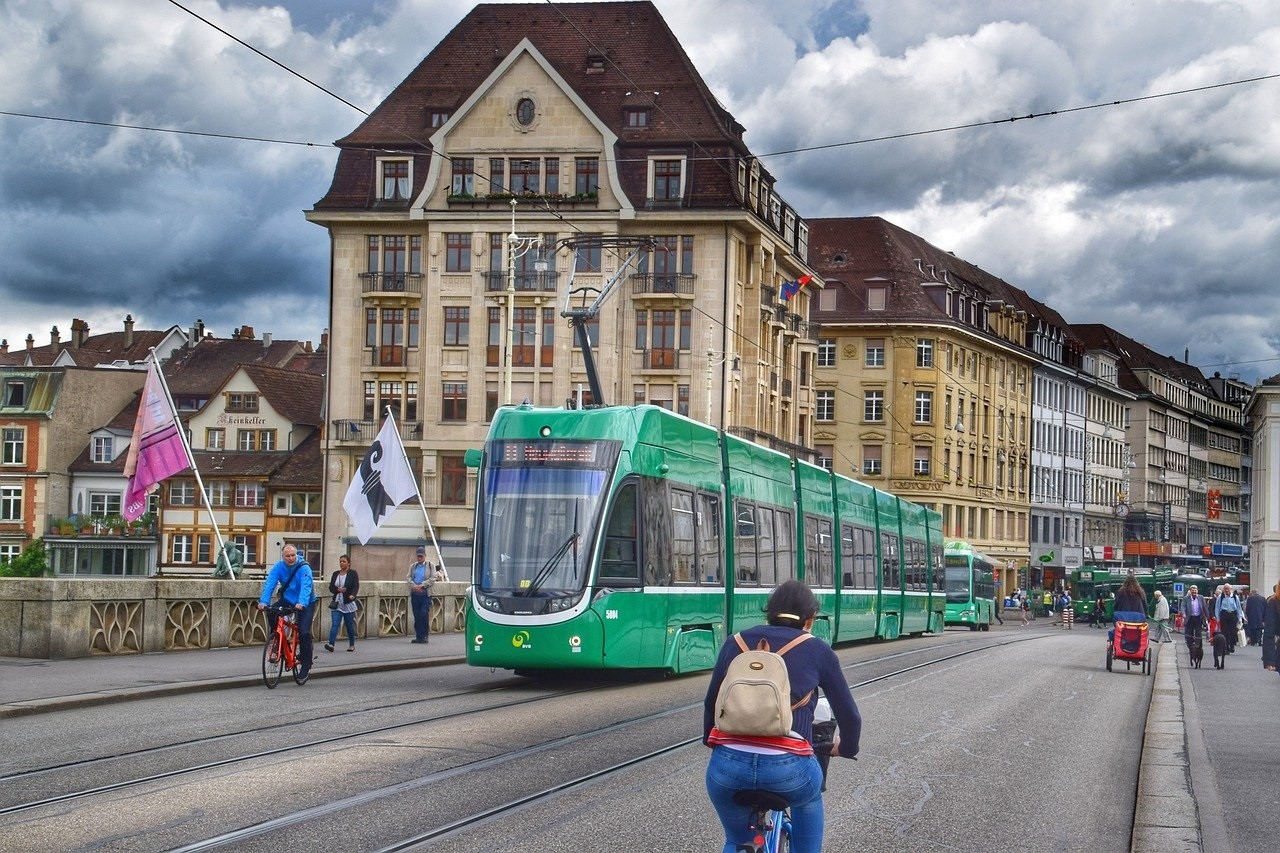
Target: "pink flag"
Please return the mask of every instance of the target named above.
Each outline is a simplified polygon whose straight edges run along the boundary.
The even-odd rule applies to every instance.
[[[149,367],[124,468],[125,475],[129,478],[123,502],[122,515],[130,522],[146,513],[148,495],[154,491],[159,482],[190,467],[190,463],[180,429],[159,376],[157,363],[153,360]]]

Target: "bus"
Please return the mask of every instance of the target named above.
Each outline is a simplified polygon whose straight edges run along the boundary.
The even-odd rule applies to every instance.
[[[821,608],[812,632],[833,644],[940,632],[944,626],[941,517],[936,511],[651,404],[565,410],[525,405],[499,408],[483,448],[468,450],[465,463],[478,471],[472,571],[465,618],[467,663],[529,674],[558,669],[690,672],[712,668],[725,638],[764,620],[766,599],[779,582],[798,577],[814,590]]]
[[[944,550],[945,582],[945,625],[968,626],[971,631],[989,630],[994,616],[995,578],[996,561],[973,549],[969,543],[961,541],[947,542]]]
[[[1109,569],[1086,566],[1072,572],[1073,608],[1077,622],[1092,622],[1096,599],[1100,594],[1104,600],[1104,623],[1111,623],[1114,607],[1113,596],[1120,588],[1129,574],[1133,574],[1143,590],[1148,606],[1149,614],[1154,608],[1154,592],[1158,589],[1170,603],[1171,608],[1176,607],[1177,597],[1174,593],[1177,572],[1173,567],[1164,566],[1153,569],[1131,568]]]

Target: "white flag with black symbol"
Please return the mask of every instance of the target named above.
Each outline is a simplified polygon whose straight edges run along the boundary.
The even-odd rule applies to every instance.
[[[417,488],[394,420],[388,415],[378,435],[356,471],[343,502],[344,508],[349,517],[361,544],[365,544],[398,505],[417,494]]]

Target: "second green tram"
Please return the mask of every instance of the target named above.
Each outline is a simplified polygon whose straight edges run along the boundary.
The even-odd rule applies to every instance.
[[[944,555],[945,577],[945,625],[968,626],[972,631],[989,630],[994,617],[995,597],[995,561],[973,549],[969,543],[961,541],[946,542]]]
[[[944,624],[941,517],[935,511],[652,405],[581,410],[523,406],[498,409],[483,450],[467,452],[468,465],[479,468],[472,581],[466,616],[466,655],[470,665],[529,671],[561,669],[649,669],[680,673],[711,668],[727,635],[763,621],[767,596],[780,582],[797,577],[813,588],[821,608],[812,632],[832,643],[942,631]]]

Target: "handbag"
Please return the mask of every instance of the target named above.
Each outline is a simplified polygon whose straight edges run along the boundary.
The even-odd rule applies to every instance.
[[[1237,645],[1246,645],[1247,641],[1246,634],[1244,629],[1242,626],[1237,628]]]
[[[332,598],[327,607],[331,610],[337,610],[338,606],[336,598]]]

